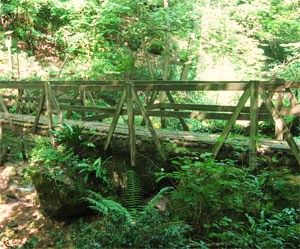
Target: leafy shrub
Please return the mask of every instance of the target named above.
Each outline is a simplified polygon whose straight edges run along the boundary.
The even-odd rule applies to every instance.
[[[49,139],[41,138],[36,139],[36,144],[31,153],[31,167],[27,169],[27,174],[34,178],[34,177],[42,174],[47,177],[53,179],[59,178],[65,175],[73,179],[78,184],[87,187],[91,187],[96,184],[97,185],[102,184],[104,192],[110,192],[110,183],[105,166],[109,159],[109,158],[102,162],[101,156],[95,160],[93,159],[82,159],[70,149],[63,145],[53,146]]]
[[[95,147],[94,143],[90,142],[86,137],[84,133],[85,128],[81,126],[75,125],[69,125],[68,123],[64,123],[64,125],[60,125],[59,129],[53,132],[55,138],[57,143],[61,145],[63,145],[69,149],[70,149],[76,154],[81,157],[84,157],[86,153],[90,151],[90,149]]]
[[[224,217],[217,222],[212,224],[216,231],[208,234],[209,239],[216,239],[226,245],[230,245],[230,247],[239,248],[290,248],[288,249],[299,248],[300,225],[298,223],[300,215],[300,209],[288,208],[275,212],[266,211],[262,211],[259,217],[252,217],[245,213],[246,221],[239,221]],[[208,224],[205,228],[209,228]]]
[[[256,172],[246,168],[239,168],[223,162],[216,162],[205,155],[197,156],[193,159],[183,158],[177,158],[173,160],[173,164],[177,166],[180,170],[169,173],[161,172],[159,180],[166,178],[171,178],[175,184],[176,190],[171,193],[169,211],[171,212],[173,219],[184,220],[190,223],[198,232],[197,236],[212,241],[220,243],[225,247],[236,248],[297,248],[300,242],[295,239],[300,235],[299,226],[296,219],[299,219],[299,209],[298,209],[299,192],[294,191],[295,187],[290,186],[286,180],[290,178],[283,177],[282,172],[277,174],[267,170],[263,170]],[[281,193],[284,193],[285,208],[277,199],[280,195],[281,186],[286,187]],[[274,199],[273,193],[276,193],[275,197]]]
[[[86,223],[81,221],[80,228],[80,234],[74,233],[74,243],[78,249],[99,248],[188,248],[187,241],[188,241],[184,236],[190,228],[182,222],[172,222],[167,213],[163,214],[151,203],[145,210],[140,212],[138,216],[133,217],[129,211],[118,203],[112,200],[105,199],[100,195],[91,191],[92,198],[87,198],[92,205],[92,208],[98,211],[104,216],[96,225]]]

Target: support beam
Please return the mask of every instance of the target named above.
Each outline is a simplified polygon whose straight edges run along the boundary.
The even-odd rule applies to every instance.
[[[45,82],[44,87],[45,87],[46,103],[47,112],[48,118],[48,126],[50,131],[53,130],[53,113],[51,100],[49,87],[50,83],[49,82]]]
[[[9,123],[11,129],[14,130],[14,125],[9,113],[7,108],[5,104],[2,96],[0,94],[0,103],[5,115],[5,116],[7,119]]]
[[[272,116],[276,126],[280,129],[282,129],[282,134],[283,132],[284,137],[292,151],[296,158],[300,167],[300,150],[291,133],[281,116],[273,104],[270,98],[267,94],[265,90],[263,88],[261,84],[259,87],[259,94],[261,97]]]
[[[32,128],[32,132],[35,133],[36,133],[38,124],[43,108],[45,102],[45,98],[46,94],[45,93],[45,89],[43,89],[42,92],[36,112],[35,120]]]
[[[283,106],[283,93],[281,92],[276,92],[275,96],[276,100],[276,110],[277,108],[278,112],[280,112]],[[282,131],[283,129],[283,127],[281,127],[275,126],[275,139],[279,140],[283,140],[284,139]]]
[[[259,82],[255,81],[254,81],[250,83],[250,130],[249,151],[249,166],[253,169],[257,167],[257,149],[258,129],[258,92]]]
[[[126,88],[126,86],[124,89],[118,105],[112,121],[108,132],[106,143],[104,147],[104,150],[107,150],[111,141],[112,137],[114,132],[119,118],[124,105],[127,93]]]
[[[189,131],[189,129],[187,125],[182,117],[179,117],[179,120],[182,126],[184,131]],[[173,97],[170,92],[171,91],[166,91],[167,98],[169,99],[170,103],[174,103],[172,104],[176,103],[175,99]],[[174,111],[179,111],[176,109],[174,109]]]
[[[135,90],[132,83],[132,85],[131,86],[133,98],[137,105],[138,109],[139,109],[141,114],[145,121],[146,125],[152,136],[154,143],[158,149],[159,152],[163,159],[166,159],[166,156],[162,149],[161,144],[159,140],[159,138],[157,134],[149,117],[145,108],[141,102],[136,91]]]
[[[127,85],[126,83],[127,107],[128,124],[129,132],[129,138],[130,156],[131,166],[135,166],[136,148],[135,129],[134,118],[133,105],[133,101],[132,88],[132,84],[128,83]]]
[[[237,105],[231,117],[227,123],[224,129],[213,148],[212,154],[214,159],[218,156],[219,152],[221,149],[228,136],[229,133],[237,119],[241,111],[244,107],[246,103],[249,98],[250,94],[250,87],[246,88]]]
[[[49,97],[50,96],[52,103],[54,107],[58,113],[59,119],[59,123],[62,124],[63,122],[63,116],[62,112],[60,108],[60,106],[57,100],[50,84],[48,86]]]

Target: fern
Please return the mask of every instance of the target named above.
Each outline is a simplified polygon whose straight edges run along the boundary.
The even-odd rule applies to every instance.
[[[123,204],[132,215],[137,212],[143,210],[143,203],[142,186],[139,178],[137,174],[134,170],[128,170],[127,173],[127,183],[124,192]]]
[[[115,221],[124,221],[130,222],[131,220],[131,216],[128,210],[118,203],[112,200],[104,198],[98,193],[89,190],[88,193],[92,196],[84,199],[86,200],[91,204],[89,207],[94,210],[105,216],[106,216]]]

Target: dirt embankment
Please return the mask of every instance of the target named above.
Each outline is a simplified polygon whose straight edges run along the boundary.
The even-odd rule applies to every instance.
[[[9,163],[3,166],[0,166],[0,249],[13,248],[22,248],[25,244],[27,248],[56,248],[57,241],[55,241],[55,235],[62,232],[64,223],[51,220],[46,217],[41,213],[36,191],[30,181],[24,177],[24,170],[28,164],[26,163],[21,163],[15,164]]]

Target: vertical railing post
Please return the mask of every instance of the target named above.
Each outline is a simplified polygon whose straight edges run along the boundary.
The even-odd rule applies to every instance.
[[[80,99],[82,106],[84,106],[85,108],[86,104],[86,91],[80,91]],[[83,111],[81,115],[82,116],[82,120],[84,120],[86,116],[86,113]]]
[[[275,96],[276,96],[276,109],[277,109],[279,113],[280,111],[283,106],[283,93],[281,92],[277,92]],[[275,139],[278,140],[282,140],[284,139],[282,131],[283,129],[282,123],[281,125],[280,123],[281,127],[275,126]]]
[[[135,166],[136,148],[135,128],[134,120],[133,103],[133,95],[132,93],[133,89],[133,85],[132,83],[128,83],[126,84],[127,106],[128,125],[129,131],[129,142],[130,154],[131,166]]]
[[[44,84],[46,100],[46,104],[48,119],[48,125],[50,132],[53,128],[53,116],[52,118],[53,113],[51,101],[50,91],[49,88],[50,84],[49,82],[45,82]]]
[[[257,81],[253,81],[251,82],[250,83],[250,131],[249,152],[249,165],[251,168],[255,168],[257,164],[257,146],[258,126],[258,92],[259,82]]]

